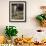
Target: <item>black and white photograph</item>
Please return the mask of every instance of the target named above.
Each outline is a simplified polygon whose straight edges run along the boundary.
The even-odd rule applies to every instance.
[[[26,1],[9,1],[9,21],[12,22],[26,22]]]

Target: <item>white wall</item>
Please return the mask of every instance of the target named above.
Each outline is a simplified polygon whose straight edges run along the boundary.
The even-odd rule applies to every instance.
[[[36,15],[41,13],[40,8],[40,6],[46,5],[46,0],[26,0],[27,3],[25,4],[27,5],[26,8],[26,15],[27,19],[26,17],[27,22],[17,22],[19,23],[15,22],[9,22],[9,2],[10,0],[0,0],[0,32],[1,34],[4,33],[4,29],[6,25],[13,25],[17,27],[18,31],[19,31],[18,36],[21,36],[23,34],[25,36],[31,36],[31,34],[36,33],[36,29],[42,29],[46,30],[45,28],[40,27],[36,21],[35,17]],[[14,1],[16,0],[11,0],[13,1]],[[19,0],[21,1],[23,0]]]

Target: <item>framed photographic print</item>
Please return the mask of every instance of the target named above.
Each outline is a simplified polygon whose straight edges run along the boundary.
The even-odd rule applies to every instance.
[[[9,1],[9,21],[12,22],[26,22],[26,1]]]

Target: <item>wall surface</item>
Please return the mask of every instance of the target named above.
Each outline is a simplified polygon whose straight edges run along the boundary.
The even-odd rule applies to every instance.
[[[23,0],[25,1],[26,1],[26,20],[28,21],[24,22],[9,22],[9,1],[16,1],[14,0],[0,0],[0,34],[4,34],[4,30],[6,25],[13,25],[17,27],[19,34],[18,32],[18,36],[22,36],[20,35],[24,34],[22,35],[30,37],[35,34],[36,35],[37,34],[37,36],[42,37],[40,36],[44,34],[45,37],[46,33],[45,35],[46,32],[46,28],[43,28],[39,26],[35,18],[36,15],[41,14],[40,6],[45,6],[46,4],[46,0],[27,0]],[[38,33],[36,31],[37,29],[41,29],[45,30],[44,33]],[[21,0],[20,1],[24,1]],[[18,0],[17,0],[17,1],[18,1]]]

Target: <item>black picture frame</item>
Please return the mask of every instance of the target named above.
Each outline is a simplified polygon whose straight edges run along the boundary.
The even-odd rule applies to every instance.
[[[9,22],[26,22],[26,1],[9,1]]]

